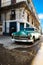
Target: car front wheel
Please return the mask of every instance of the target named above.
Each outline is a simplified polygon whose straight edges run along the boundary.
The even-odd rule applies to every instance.
[[[33,35],[33,43],[35,43],[35,37]]]

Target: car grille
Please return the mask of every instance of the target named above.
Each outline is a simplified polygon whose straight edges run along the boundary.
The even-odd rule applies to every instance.
[[[25,36],[24,36],[14,36],[14,40],[15,39],[25,40],[29,38]]]

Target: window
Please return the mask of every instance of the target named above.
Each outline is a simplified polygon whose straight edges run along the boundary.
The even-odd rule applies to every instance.
[[[31,1],[27,0],[28,4],[31,3],[29,2]]]
[[[29,27],[29,24],[26,24],[26,27]]]
[[[34,28],[24,28],[25,31],[34,31]]]
[[[11,13],[11,21],[13,18],[13,21],[16,17],[15,10],[12,10]]]
[[[21,18],[22,10],[21,8],[19,11],[19,18]]]
[[[27,14],[27,20],[29,23],[29,14]]]
[[[32,23],[33,25],[33,22]]]
[[[16,3],[16,0],[11,0],[12,5],[13,4]]]
[[[32,26],[34,22],[33,23],[33,18],[32,21]]]

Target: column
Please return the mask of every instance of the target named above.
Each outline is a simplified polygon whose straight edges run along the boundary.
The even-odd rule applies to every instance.
[[[21,23],[17,22],[17,32],[20,31],[20,24]]]

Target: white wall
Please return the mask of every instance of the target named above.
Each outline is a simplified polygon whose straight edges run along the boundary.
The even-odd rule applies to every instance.
[[[26,0],[16,0],[16,3],[23,1],[28,1]]]
[[[5,31],[5,22],[3,22],[3,28],[2,29],[4,33]]]
[[[16,19],[19,19],[19,12],[20,14],[19,9],[16,9],[15,13],[16,11]]]
[[[24,28],[26,28],[26,23],[24,23]]]
[[[3,13],[2,12],[1,17],[2,23],[4,20],[5,22],[5,17],[7,21],[8,20],[10,20],[11,11],[10,10],[6,12],[6,18],[5,16],[5,13]]]
[[[21,23],[17,22],[17,32],[20,31],[20,24]]]
[[[10,20],[11,11],[8,11],[6,14],[6,20]]]
[[[16,9],[15,13],[16,11],[16,19],[23,19],[27,20],[27,13],[24,8],[18,8],[20,9]]]
[[[24,19],[27,20],[27,13],[24,9],[25,14],[24,12]]]
[[[1,7],[3,7],[11,4],[11,0],[1,0]]]
[[[6,27],[6,32],[9,33],[9,27],[10,25],[9,24],[11,23],[7,22]]]
[[[1,15],[1,20],[2,22],[5,21],[5,14],[3,12]]]
[[[11,23],[7,22],[6,23],[6,33],[9,33],[9,27],[10,25],[9,24]],[[4,33],[5,31],[5,21],[3,21],[3,28],[2,29]]]

